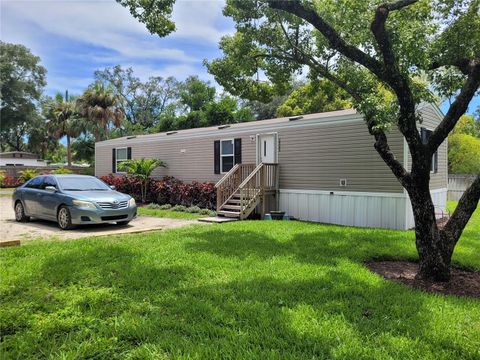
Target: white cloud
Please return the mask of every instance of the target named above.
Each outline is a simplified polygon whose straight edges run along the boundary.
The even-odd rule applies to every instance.
[[[2,2],[2,22],[6,22],[2,27],[2,38],[8,41],[12,38],[16,39],[21,38],[30,45],[31,40],[35,35],[28,32],[28,25],[32,25],[41,29],[47,33],[102,47],[113,51],[124,57],[133,58],[177,59],[183,61],[195,61],[181,49],[165,47],[160,38],[155,35],[150,35],[143,25],[139,23],[129,14],[128,10],[113,1],[15,1],[7,0]]]
[[[175,4],[173,10],[173,19],[176,25],[176,31],[170,36],[174,38],[186,38],[190,39],[195,38],[217,44],[221,37],[225,35],[233,32],[233,23],[227,23],[223,17],[222,10],[225,4],[224,1],[216,0],[178,0]],[[229,25],[224,24],[222,29],[220,23],[222,19]]]

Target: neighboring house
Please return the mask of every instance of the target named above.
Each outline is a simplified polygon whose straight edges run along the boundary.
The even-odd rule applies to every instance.
[[[0,166],[4,167],[5,166],[15,166],[36,167],[43,167],[48,166],[47,161],[38,158],[36,154],[25,152],[16,151],[12,152],[6,152],[0,153]]]
[[[298,219],[312,221],[357,226],[408,229],[414,226],[412,211],[407,194],[373,147],[374,139],[369,133],[361,114],[351,109],[330,112],[204,128],[182,130],[148,135],[124,137],[96,143],[95,172],[97,177],[118,172],[118,164],[126,159],[145,158],[158,158],[166,162],[167,167],[156,169],[154,177],[172,176],[187,182],[194,181],[207,181],[218,182],[218,210],[228,216],[244,217],[261,203],[261,195],[270,196],[271,200],[263,202],[263,209],[279,208]],[[445,211],[447,190],[447,142],[440,146],[434,157],[431,176],[431,192],[439,214]],[[426,138],[442,119],[442,114],[435,105],[424,104],[418,109],[424,119],[421,125],[422,137]],[[390,147],[400,161],[409,169],[411,161],[405,140],[397,130],[392,130],[388,135]]]

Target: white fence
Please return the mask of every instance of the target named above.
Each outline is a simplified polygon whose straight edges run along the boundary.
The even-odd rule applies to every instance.
[[[448,200],[457,201],[460,199],[464,192],[473,182],[475,178],[475,175],[465,175],[449,174],[448,183]]]

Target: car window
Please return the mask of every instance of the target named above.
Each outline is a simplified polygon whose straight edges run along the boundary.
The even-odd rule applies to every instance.
[[[36,177],[29,181],[25,186],[27,188],[39,189],[42,183],[43,179],[43,177],[39,176],[41,177]]]
[[[57,188],[57,184],[55,179],[51,176],[46,176],[41,186],[41,189],[45,189],[47,186],[51,186]]]
[[[110,189],[105,183],[98,179],[94,177],[86,176],[81,177],[79,176],[70,176],[66,177],[61,177],[57,178],[60,186],[62,190],[69,191],[105,191]]]

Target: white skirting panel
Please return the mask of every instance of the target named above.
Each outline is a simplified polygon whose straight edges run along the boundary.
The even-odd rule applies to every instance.
[[[448,188],[443,188],[441,189],[437,189],[431,190],[431,195],[432,199],[435,209],[436,217],[439,218],[443,217],[445,215],[447,206],[447,200]],[[413,213],[409,197],[407,196],[406,216],[407,224],[407,228],[410,229],[415,226],[414,220]]]
[[[407,229],[406,216],[407,197],[402,193],[371,193],[349,192],[334,192],[333,194],[327,191],[305,190],[281,189],[279,198],[280,202],[280,210],[288,212],[287,214],[296,218],[302,220],[362,227],[370,227],[396,229]]]

